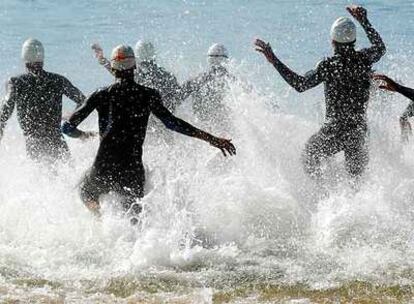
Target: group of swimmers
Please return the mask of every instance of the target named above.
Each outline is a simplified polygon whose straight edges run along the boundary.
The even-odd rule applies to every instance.
[[[178,104],[189,96],[193,96],[195,112],[203,118],[208,118],[212,111],[205,110],[221,108],[224,88],[231,77],[224,65],[229,55],[223,45],[215,44],[208,50],[209,70],[199,76],[180,85],[175,76],[156,64],[154,46],[149,42],[138,42],[135,51],[128,45],[120,45],[113,49],[110,59],[105,58],[102,48],[96,43],[92,47],[98,60],[115,78],[114,83],[96,91],[87,98],[64,77],[44,70],[44,48],[38,40],[30,39],[23,44],[22,57],[26,66],[26,72],[9,80],[5,99],[0,111],[0,140],[7,121],[16,106],[18,119],[25,138],[28,155],[34,159],[48,158],[54,161],[69,158],[69,149],[61,134],[83,139],[95,136],[94,132],[81,131],[77,128],[94,110],[98,111],[100,144],[94,163],[83,179],[80,190],[83,202],[95,214],[100,214],[99,196],[114,191],[123,197],[122,204],[125,211],[133,214],[133,224],[141,209],[139,201],[144,195],[145,173],[142,161],[143,145],[147,130],[150,114],[155,115],[168,129],[200,139],[221,150],[225,156],[236,154],[236,149],[230,140],[211,135],[178,118],[173,114]],[[318,63],[316,68],[302,76],[289,69],[274,53],[270,45],[259,39],[255,41],[256,50],[263,54],[290,86],[302,93],[324,82],[326,103],[326,122],[320,130],[307,141],[303,155],[303,163],[306,172],[314,179],[320,179],[322,175],[322,161],[341,151],[345,153],[346,170],[352,178],[360,178],[368,163],[367,134],[367,109],[372,79],[382,81],[380,88],[401,93],[414,101],[414,90],[400,85],[384,75],[373,75],[372,66],[382,58],[387,50],[380,36],[370,23],[365,9],[360,6],[351,6],[346,9],[365,31],[372,46],[361,50],[355,50],[356,34],[356,25],[351,19],[342,17],[335,21],[331,29],[331,36],[334,54]],[[61,124],[63,95],[74,101],[78,106],[73,114]],[[411,103],[400,119],[402,130],[407,134],[412,130],[407,118],[414,116],[414,103]]]

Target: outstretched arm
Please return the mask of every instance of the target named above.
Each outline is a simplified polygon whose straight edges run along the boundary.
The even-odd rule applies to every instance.
[[[95,92],[88,98],[86,100],[71,116],[68,120],[63,123],[62,128],[62,132],[68,136],[72,137],[77,138],[85,139],[96,135],[94,132],[85,132],[78,129],[77,127],[81,122],[85,120],[96,107],[98,100],[98,94]]]
[[[95,56],[98,60],[99,64],[100,64],[107,70],[112,74],[113,74],[113,71],[111,67],[110,61],[106,58],[104,56],[103,50],[101,46],[97,43],[96,43],[91,46],[91,47],[94,52],[95,52]]]
[[[409,88],[401,85],[396,82],[390,78],[382,74],[377,74],[373,75],[373,80],[379,80],[383,82],[379,87],[382,89],[393,92],[397,92],[412,100],[406,109],[400,117],[400,123],[402,139],[403,141],[407,142],[410,135],[412,135],[412,129],[411,125],[407,119],[414,116],[414,89]]]
[[[198,77],[193,79],[188,80],[181,85],[180,90],[179,97],[180,101],[182,101],[186,99],[195,92],[199,91],[200,89],[200,81]]]
[[[403,86],[399,84],[397,84],[396,89],[395,91],[412,100],[404,112],[401,116],[401,119],[407,119],[414,116],[414,89]]]
[[[236,155],[236,150],[234,146],[231,142],[231,140],[216,137],[208,133],[196,128],[190,124],[176,117],[162,104],[161,97],[157,94],[153,96],[150,104],[152,113],[158,117],[163,123],[166,127],[172,130],[188,136],[194,137],[205,141],[209,143],[213,146],[221,150],[224,155],[227,156],[227,153],[231,155]]]
[[[269,43],[266,43],[260,39],[256,39],[255,44],[257,51],[264,54],[266,58],[275,68],[288,84],[292,87],[299,92],[303,92],[316,86],[320,84],[324,79],[323,74],[319,65],[316,70],[309,71],[305,76],[301,76],[293,71],[286,65],[277,58],[272,49]]]
[[[63,92],[66,96],[77,104],[77,108],[78,107],[83,103],[86,98],[83,93],[70,82],[67,78],[63,77]]]
[[[347,7],[348,12],[358,21],[363,28],[366,33],[369,40],[372,45],[370,48],[364,49],[362,50],[368,57],[372,63],[379,61],[386,52],[386,47],[381,37],[378,32],[374,29],[369,20],[367,16],[367,10],[360,6],[356,6],[355,5]]]
[[[159,80],[161,82],[159,87],[164,89],[163,90],[163,96],[164,100],[168,102],[167,107],[173,112],[175,112],[176,108],[181,104],[181,95],[180,97],[181,92],[181,88],[178,82],[176,77],[171,73],[162,69],[161,70],[161,74]]]
[[[15,106],[17,94],[16,93],[14,85],[12,81],[13,80],[9,80],[7,84],[7,94],[4,99],[4,102],[0,109],[0,140],[2,139],[3,135],[4,129],[13,112]]]
[[[170,99],[175,99],[180,96],[179,95],[181,88],[175,75],[174,75],[170,72],[165,70],[162,68],[160,68],[160,72],[159,79],[164,83],[161,83],[161,87],[165,87],[165,97],[163,98]]]
[[[397,89],[396,91],[406,97],[412,100],[411,101],[411,102],[407,108],[404,112],[401,117],[402,119],[406,119],[414,116],[414,89],[402,86],[403,85],[398,85]]]
[[[381,89],[386,90],[392,92],[397,92],[408,98],[412,100],[412,101],[400,118],[405,119],[414,116],[414,89],[400,85],[392,79],[382,74],[375,74],[373,77],[374,80],[379,80],[383,82],[379,87]]]

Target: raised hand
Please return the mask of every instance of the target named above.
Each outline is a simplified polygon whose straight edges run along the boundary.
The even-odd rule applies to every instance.
[[[267,43],[260,39],[256,39],[254,43],[255,47],[256,47],[255,50],[263,54],[270,63],[273,64],[276,62],[277,58],[274,53],[269,43]]]
[[[104,56],[102,47],[97,43],[95,43],[91,45],[92,50],[95,52],[95,57],[99,59],[103,58]]]
[[[214,137],[209,142],[211,145],[221,150],[224,156],[227,156],[227,154],[232,155],[236,155],[236,150],[235,146],[231,143],[231,140],[226,139],[222,138],[218,138]]]
[[[378,87],[381,89],[382,89],[393,92],[397,91],[398,85],[395,81],[385,75],[381,74],[374,74],[372,78],[375,80],[378,80],[384,82]]]
[[[347,11],[359,22],[363,22],[367,20],[367,11],[364,7],[356,5],[352,5],[347,7],[346,6]]]

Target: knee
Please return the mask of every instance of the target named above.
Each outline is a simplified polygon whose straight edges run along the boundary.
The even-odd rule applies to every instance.
[[[88,210],[92,212],[94,215],[99,217],[101,214],[100,215],[100,211],[99,194],[98,196],[96,192],[91,191],[91,189],[89,189],[87,185],[83,184],[80,189],[80,195],[81,199]]]
[[[96,195],[96,191],[93,191],[90,186],[87,182],[83,182],[81,186],[79,191],[80,197],[84,204],[86,204],[89,202],[94,201],[98,201],[98,195]]]

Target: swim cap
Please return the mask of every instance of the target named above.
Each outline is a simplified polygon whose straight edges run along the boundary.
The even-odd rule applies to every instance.
[[[125,45],[119,45],[113,49],[111,57],[111,68],[112,68],[119,71],[129,70],[130,69],[135,68],[136,64],[135,57],[133,49],[129,46]]]
[[[26,40],[23,45],[22,48],[22,58],[25,63],[39,63],[44,61],[44,49],[42,43],[38,40],[30,38],[30,39]]]
[[[356,41],[356,27],[354,23],[351,19],[344,17],[339,17],[333,24],[331,28],[331,39],[336,42],[341,43],[351,43]]]
[[[155,60],[155,48],[153,44],[151,42],[139,40],[136,44],[135,49],[135,53],[137,62],[150,61]]]
[[[215,43],[209,49],[207,53],[208,57],[208,61],[210,65],[219,65],[226,61],[228,58],[228,52],[224,45]]]

